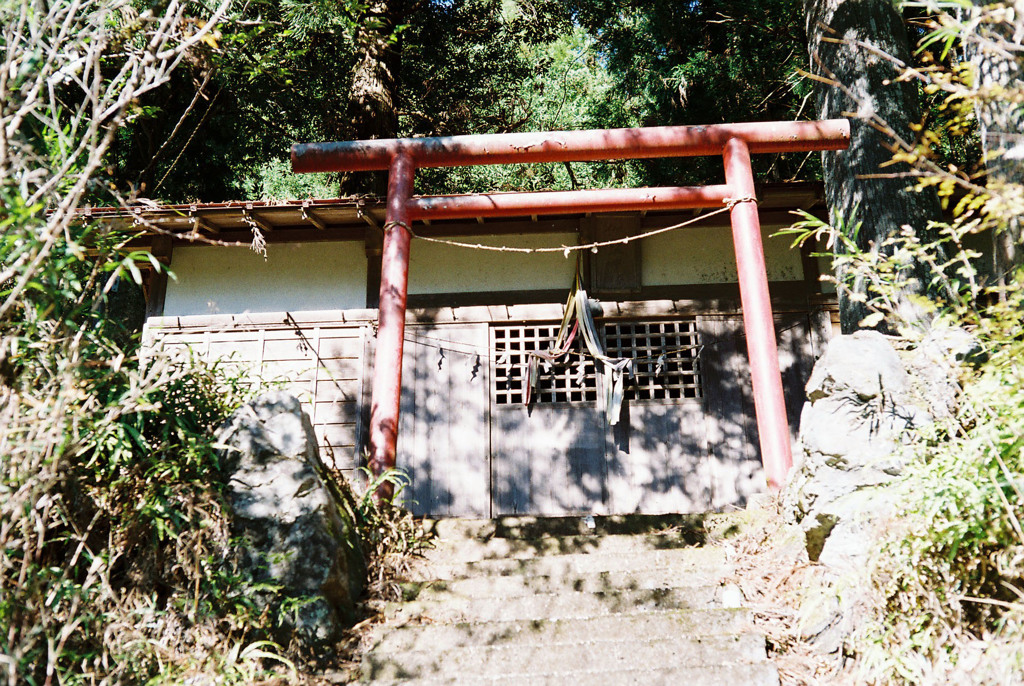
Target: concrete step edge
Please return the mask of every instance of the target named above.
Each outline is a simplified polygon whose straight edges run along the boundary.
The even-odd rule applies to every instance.
[[[627,535],[673,531],[690,533],[697,539],[703,539],[705,514],[666,514],[596,515],[555,517],[521,516],[503,516],[492,519],[473,519],[451,518],[424,521],[425,531],[443,538],[494,538],[525,539],[549,536],[561,537],[575,535]]]
[[[548,641],[537,643],[473,645],[463,646],[444,655],[443,660],[455,663],[484,656],[499,657],[505,655],[517,658],[528,655],[535,659],[537,652],[557,653],[567,649],[598,648],[603,651],[628,650],[630,654],[642,655],[646,652],[657,652],[662,649],[673,649],[681,652],[700,647],[715,651],[716,659],[714,663],[706,662],[687,663],[696,666],[712,666],[716,664],[755,664],[767,661],[765,636],[756,632],[743,632],[701,636],[696,636],[614,639],[603,639]],[[398,664],[439,658],[436,650],[411,649],[404,651],[399,655],[381,655],[373,649],[364,655],[364,663],[382,659]],[[532,673],[532,669],[520,673]]]
[[[543,573],[544,569],[557,570],[569,570],[577,574],[589,574],[607,572],[641,571],[651,573],[657,570],[680,572],[687,571],[702,572],[708,570],[718,571],[727,569],[724,551],[704,548],[683,548],[662,550],[640,555],[628,553],[564,554],[519,559],[515,558],[502,558],[465,562],[428,562],[423,575],[438,579],[457,579],[478,576],[507,576],[523,573]]]
[[[720,587],[708,585],[681,589],[650,589],[595,591],[581,591],[569,590],[498,596],[461,595],[445,591],[421,594],[416,600],[392,604],[385,608],[384,616],[390,620],[425,616],[436,622],[453,622],[504,618],[525,620],[542,616],[549,619],[586,614],[597,616],[632,610],[647,612],[659,610],[701,610],[722,607]]]
[[[622,588],[612,587],[600,590],[581,590],[573,588],[566,588],[547,590],[542,588],[516,595],[504,593],[493,595],[460,592],[458,585],[442,584],[435,585],[428,582],[416,590],[416,595],[412,599],[389,604],[388,609],[399,609],[407,606],[431,604],[440,604],[449,602],[476,601],[483,602],[499,600],[517,600],[533,598],[542,599],[564,597],[606,596],[611,597],[620,597],[641,594],[654,594],[657,598],[678,594],[686,594],[690,596],[720,596],[722,585],[710,582],[687,585],[661,585],[649,588]]]
[[[507,643],[512,644],[528,644],[533,639],[544,641],[554,640],[553,635],[571,631],[574,637],[583,635],[599,638],[631,632],[635,635],[645,635],[653,630],[670,632],[674,635],[699,634],[703,636],[726,635],[749,632],[751,627],[750,614],[746,609],[713,608],[701,610],[667,610],[546,619],[473,621],[446,623],[442,622],[418,623],[411,621],[401,624],[385,623],[377,626],[368,637],[372,650],[416,650],[419,644],[430,646],[445,643],[452,649],[468,645]]]
[[[593,554],[615,552],[628,552],[639,553],[663,550],[676,550],[699,547],[699,542],[690,537],[673,534],[612,534],[608,535],[585,535],[562,537],[550,536],[533,539],[509,539],[501,538],[479,539],[436,539],[433,547],[423,553],[427,559],[453,558],[463,562],[489,559],[512,558],[520,559],[529,557],[560,554]]]
[[[538,648],[554,648],[576,646],[602,646],[661,645],[675,645],[682,644],[689,645],[746,641],[756,641],[764,644],[765,638],[763,634],[754,630],[741,632],[711,633],[698,636],[652,637],[633,637],[622,639],[580,639],[545,641],[541,643],[504,644],[500,643],[464,646],[459,651],[481,652],[502,651],[517,652],[524,649]],[[412,649],[406,654],[437,654],[431,650]],[[373,654],[372,650],[366,654]]]
[[[414,599],[424,592],[433,594],[447,592],[467,597],[496,598],[526,596],[541,592],[637,590],[650,591],[662,589],[690,589],[720,585],[718,581],[727,574],[727,567],[713,569],[707,568],[699,571],[668,568],[660,568],[637,570],[620,570],[608,572],[579,572],[567,579],[565,575],[545,574],[534,574],[480,575],[441,579],[434,578],[418,581],[409,581],[404,584],[406,598]]]
[[[633,612],[618,612],[594,618],[604,620],[611,618],[637,618],[663,614],[668,615],[674,614],[681,615],[698,615],[703,614],[719,616],[740,617],[750,617],[750,609],[743,607],[737,608],[713,607],[689,610],[670,608],[655,611],[641,610]],[[537,618],[529,620],[489,620],[481,622],[462,622],[458,624],[474,625],[479,624],[489,625],[494,624],[514,624],[528,622],[546,622],[551,623],[577,621],[581,619],[588,619],[592,617],[582,617],[580,618],[567,618],[557,619]],[[409,626],[407,623],[391,627],[392,630]],[[384,627],[388,626],[386,622],[378,626]],[[413,625],[417,626],[432,626],[430,625]]]
[[[676,668],[663,667],[615,670],[577,670],[534,675],[525,678],[504,676],[481,677],[462,675],[452,677],[403,679],[396,681],[363,681],[381,686],[439,686],[443,684],[457,684],[461,686],[500,686],[508,683],[517,686],[562,686],[566,684],[585,684],[589,686],[624,686],[633,684],[647,686],[676,685],[684,682],[688,686],[779,686],[778,670],[771,662],[753,664],[721,665]]]

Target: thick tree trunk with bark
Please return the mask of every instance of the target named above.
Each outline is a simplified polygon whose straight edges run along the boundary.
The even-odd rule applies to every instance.
[[[1015,193],[1020,203],[1020,188],[1024,181],[1024,110],[1021,106],[1024,82],[1024,4],[1021,0],[992,3],[988,0],[975,0],[979,22],[973,36],[965,36],[964,44],[976,71],[977,86],[981,95],[977,109],[983,147],[987,161],[989,186],[997,193],[1011,195]],[[1019,217],[1011,216],[1005,229],[994,232],[994,265],[997,278],[1002,286],[1016,269],[1024,265],[1024,224]]]
[[[852,216],[864,224],[855,239],[860,250],[870,251],[908,225],[923,235],[929,220],[940,220],[941,210],[935,191],[917,193],[906,189],[915,182],[909,178],[865,178],[881,174],[897,175],[910,170],[906,165],[881,166],[891,161],[894,135],[909,143],[915,139],[910,124],[919,122],[920,114],[916,85],[896,82],[900,71],[884,54],[909,63],[911,52],[906,29],[891,0],[803,0],[812,72],[833,83],[818,85],[819,118],[851,117],[852,138],[849,150],[823,153],[826,196],[834,221],[839,216],[848,224]],[[840,316],[844,334],[857,330],[868,312],[864,305],[840,289]],[[930,278],[923,264],[909,266],[917,281],[909,290],[923,292]],[[914,322],[919,316],[910,299],[902,298],[899,307],[901,317]],[[884,133],[874,128],[882,122],[891,131]],[[854,284],[855,294],[864,284]]]
[[[346,118],[347,130],[338,138],[358,140],[396,137],[398,132],[397,93],[399,85],[400,51],[395,29],[405,17],[406,0],[371,0],[360,20],[355,40],[360,56],[354,71],[349,96]],[[387,172],[360,175],[346,174],[341,179],[341,195],[365,192],[386,195]]]

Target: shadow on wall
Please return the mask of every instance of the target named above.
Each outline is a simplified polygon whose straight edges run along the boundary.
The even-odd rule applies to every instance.
[[[517,514],[549,515],[696,512],[743,506],[749,497],[765,489],[741,319],[724,317],[700,317],[702,397],[697,399],[625,401],[618,425],[608,426],[600,392],[596,401],[549,403],[496,403],[492,377],[494,366],[490,328],[485,324],[433,324],[422,322],[407,327],[398,454],[399,466],[407,470],[412,482],[406,493],[406,505],[419,515],[493,517]],[[791,432],[795,436],[804,394],[803,387],[824,341],[815,315],[804,312],[777,316],[779,350]]]

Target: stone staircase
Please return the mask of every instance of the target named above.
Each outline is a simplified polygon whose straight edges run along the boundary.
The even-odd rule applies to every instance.
[[[374,628],[362,664],[362,682],[375,684],[546,685],[610,686],[624,684],[704,686],[778,686],[777,670],[766,658],[765,639],[751,630],[747,611],[741,608],[738,589],[719,583],[727,570],[722,549],[700,546],[704,531],[701,518],[674,515],[553,519],[509,518],[494,521],[444,520],[432,523],[437,543],[406,588],[410,601],[389,607],[385,622]]]

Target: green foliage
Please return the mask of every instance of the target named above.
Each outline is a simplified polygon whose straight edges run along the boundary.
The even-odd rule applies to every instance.
[[[812,83],[801,76],[807,62],[801,3],[796,0],[707,0],[700,2],[596,0],[521,2],[510,0],[433,0],[415,3],[382,3],[399,16],[392,42],[400,56],[393,101],[400,136],[406,136],[799,119],[813,115]],[[361,51],[354,42],[360,21],[376,21],[359,2],[261,0],[237,6],[211,39],[191,49],[186,68],[175,72],[167,86],[145,94],[118,135],[107,162],[121,192],[178,202],[336,195],[333,175],[314,181],[289,179],[287,156],[291,142],[350,139],[350,86]],[[419,170],[418,191],[432,193],[705,183],[721,181],[721,162],[711,158],[606,163]],[[979,159],[976,128],[958,136],[958,120],[941,93],[931,92],[930,116],[937,141],[931,153],[972,172]],[[806,153],[754,156],[755,174],[768,181],[820,177],[820,155]],[[936,60],[922,52],[920,66],[927,74]]]
[[[249,609],[222,567],[228,549],[223,472],[212,439],[213,429],[252,392],[249,383],[217,366],[186,357],[173,358],[153,353],[140,360],[137,339],[122,347],[120,322],[108,316],[103,305],[118,274],[139,276],[138,255],[121,256],[117,249],[126,237],[77,226],[52,246],[49,259],[31,274],[8,319],[2,321],[4,418],[0,425],[3,470],[0,485],[4,528],[0,570],[4,591],[0,604],[0,632],[17,681],[42,684],[51,672],[64,683],[78,683],[92,672],[114,682],[139,682],[188,663],[189,642],[225,621],[235,629],[227,635],[241,642],[260,625],[250,617],[240,620]],[[37,237],[34,224],[39,218],[28,209],[10,221],[0,252],[0,264],[14,264]],[[239,658],[235,663],[251,669],[253,660]]]
[[[86,202],[119,198],[104,160],[123,170],[129,156],[123,144],[157,120],[181,75],[173,67],[185,61],[201,76],[221,46],[234,42],[240,52],[221,68],[238,79],[281,86],[282,72],[260,61],[268,55],[281,58],[272,24],[238,19],[216,31],[195,3],[140,8],[124,0],[100,3],[0,3],[0,28],[7,49],[0,58],[7,87],[0,101],[0,125],[6,133],[0,156],[0,657],[0,681],[14,685],[182,683],[194,678],[244,685],[296,667],[263,639],[278,618],[254,602],[254,595],[278,593],[273,584],[257,584],[238,562],[244,546],[229,536],[225,466],[214,440],[214,428],[261,387],[226,365],[141,346],[137,322],[142,298],[123,295],[144,285],[144,271],[163,269],[158,260],[129,246],[139,236],[85,223],[74,211]],[[294,11],[291,22],[309,21],[307,38],[328,30],[345,32],[344,7],[322,4],[338,21]],[[269,163],[247,178],[272,190],[285,181],[279,164]],[[371,536],[383,556],[393,541],[382,522]],[[156,136],[192,141],[191,133],[155,126]],[[202,119],[210,103],[199,97],[193,110]],[[412,520],[395,510],[393,528]],[[256,35],[251,45],[238,38],[247,31]],[[175,164],[165,159],[158,178]],[[329,184],[314,177],[304,183]]]
[[[245,180],[245,187],[253,189],[258,197],[269,200],[318,198],[329,198],[338,194],[338,184],[333,175],[321,173],[309,174],[292,174],[289,162],[273,159],[254,170],[255,174]]]
[[[833,257],[849,268],[847,278],[837,286],[863,293],[870,314],[860,324],[867,329],[885,323],[899,332],[908,346],[920,345],[924,337],[948,330],[970,332],[978,344],[967,361],[935,358],[937,369],[957,370],[962,391],[954,414],[907,435],[902,457],[908,466],[898,479],[899,511],[882,534],[871,572],[875,595],[870,622],[855,636],[851,649],[858,657],[859,678],[868,683],[1018,683],[1024,676],[1024,469],[1024,371],[1019,363],[1024,351],[1024,331],[1020,314],[1024,304],[1024,272],[1007,288],[986,288],[977,268],[981,254],[969,247],[975,232],[995,219],[965,212],[952,223],[931,226],[938,239],[926,243],[908,229],[872,251],[858,252],[848,236],[855,232],[856,220],[846,234],[809,216],[789,231],[798,241],[814,239],[834,249],[841,244],[844,252]],[[914,298],[915,316],[907,319],[900,297],[908,287],[908,264],[927,264],[940,298]],[[928,331],[920,330],[921,313],[929,323]]]
[[[798,0],[627,3],[601,0],[521,2],[509,0],[435,1],[385,4],[400,15],[394,45],[401,56],[394,101],[400,136],[663,125],[810,117],[811,84],[799,76],[807,61],[802,16]],[[219,28],[217,41],[200,46],[169,86],[146,96],[131,124],[120,131],[111,160],[116,178],[142,196],[178,201],[335,194],[330,182],[295,186],[280,176],[291,142],[348,139],[349,90],[359,54],[354,38],[364,9],[359,4],[262,0],[242,5]],[[690,159],[587,164],[420,170],[417,189],[429,193],[717,182],[722,174],[719,161]],[[768,180],[812,178],[821,171],[818,154],[758,156],[754,171]]]
[[[521,127],[541,131],[590,129],[614,126],[624,127],[638,125],[632,102],[617,89],[615,79],[599,55],[596,40],[581,27],[575,27],[548,43],[521,46],[524,63],[536,65],[533,73],[526,74],[518,85],[514,100]],[[559,190],[577,188],[626,187],[641,185],[641,165],[633,161],[557,164],[504,165],[447,169],[423,169],[416,174],[419,186],[438,193],[533,190]]]
[[[431,545],[431,539],[424,531],[420,522],[416,521],[408,511],[396,506],[402,492],[409,482],[408,476],[401,470],[389,468],[375,478],[368,468],[363,467],[358,471],[366,486],[355,507],[363,546],[368,554],[368,589],[371,597],[389,600],[400,600],[402,596],[398,581],[403,575],[411,558]],[[377,497],[385,485],[391,489],[391,498]]]
[[[183,54],[213,35],[189,14],[197,5],[170,5],[164,21],[144,21],[128,2],[82,3],[0,3],[4,45],[2,71],[9,80],[0,108],[5,144],[0,147],[0,504],[0,647],[7,684],[143,683],[151,679],[178,682],[201,665],[229,653],[231,640],[242,645],[222,671],[225,680],[243,683],[264,672],[265,646],[244,649],[258,621],[224,563],[228,546],[221,467],[210,430],[250,393],[248,383],[215,365],[140,350],[136,316],[122,308],[133,301],[122,294],[142,286],[143,270],[162,268],[148,255],[126,247],[132,236],[76,221],[73,211],[85,201],[111,198],[100,165],[123,122],[139,115],[137,98],[161,85]]]
[[[76,225],[50,249],[50,258],[32,273],[2,327],[0,450],[0,543],[0,633],[14,683],[43,684],[50,673],[67,685],[101,679],[108,683],[179,683],[189,675],[216,675],[221,682],[243,684],[295,666],[276,645],[262,641],[280,622],[280,613],[298,611],[304,599],[258,605],[254,600],[276,596],[282,589],[239,571],[246,543],[230,538],[224,463],[214,439],[216,426],[262,387],[226,365],[139,347],[137,335],[122,346],[120,323],[104,305],[113,276],[138,274],[140,256],[118,250],[127,237]],[[354,505],[357,545],[368,551],[378,593],[393,593],[395,570],[426,541],[411,515],[388,502],[377,503],[370,495],[385,480],[401,489],[402,477],[389,471]],[[28,208],[8,221],[0,264],[12,264],[36,240],[40,213]],[[0,295],[13,297],[9,286]]]
[[[1019,281],[1008,300],[990,306],[972,325],[987,355],[984,364],[966,372],[957,416],[924,431],[908,449],[911,464],[901,480],[902,508],[876,560],[873,576],[881,588],[877,619],[862,632],[858,642],[864,672],[877,678],[883,674],[900,683],[946,682],[957,669],[973,672],[970,683],[1018,683],[1024,676],[1024,529],[1024,424],[1024,373],[1019,362],[1024,352],[1020,314],[1024,301]]]
[[[803,219],[775,234],[793,237],[793,249],[808,242],[819,250],[811,255],[831,259],[834,273],[843,274],[842,279],[828,274],[821,278],[833,283],[852,300],[866,304],[868,313],[860,323],[860,328],[871,329],[886,323],[887,327],[913,337],[922,315],[932,318],[941,313],[962,318],[976,313],[978,300],[984,293],[983,278],[979,276],[982,253],[971,247],[982,223],[971,215],[962,215],[951,223],[930,223],[927,228],[934,240],[924,241],[909,227],[864,251],[857,246],[857,239],[862,223],[858,218],[858,208],[854,206],[847,217],[837,212],[831,225],[805,211],[793,212]],[[906,294],[920,291],[913,266],[918,263],[924,263],[931,278],[925,290],[936,295],[929,298]],[[913,312],[905,311],[907,299],[913,305]]]
[[[187,69],[174,73],[171,84],[147,95],[131,124],[120,131],[109,161],[124,192],[174,201],[211,201],[284,195],[337,194],[329,178],[313,184],[283,180],[278,171],[286,167],[289,147],[292,142],[347,139],[349,90],[359,54],[354,38],[358,21],[377,21],[371,17],[360,19],[362,3],[295,2],[291,0],[262,0],[238,6],[220,28],[218,41],[196,48]],[[536,74],[537,66],[527,59],[526,47],[548,41],[567,24],[567,11],[561,3],[547,2],[504,8],[499,0],[408,3],[394,41],[402,55],[396,103],[402,135],[441,135],[518,129],[529,120],[519,94],[519,84]],[[435,182],[429,174],[422,181],[423,188],[445,185],[442,172]]]
[[[333,139],[332,126],[343,119],[346,104],[345,91],[355,57],[352,39],[358,3],[284,0],[259,0],[235,5],[219,27],[216,39],[194,47],[184,68],[172,73],[168,85],[144,95],[130,124],[120,129],[107,161],[122,193],[176,201],[214,201],[243,198],[280,197],[281,186],[266,182],[285,161],[292,141]],[[308,184],[293,189],[297,197],[308,194]],[[314,182],[317,194],[325,189]]]
[[[610,114],[625,105],[632,125],[704,124],[758,120],[789,120],[809,117],[814,109],[807,106],[813,88],[798,73],[806,67],[806,51],[801,4],[795,0],[673,2],[656,0],[636,4],[612,0],[575,0],[579,20],[595,37],[599,57],[615,79],[614,97],[607,102]],[[644,184],[720,182],[720,164],[715,159],[697,159],[643,162],[640,168]],[[803,174],[805,179],[821,172],[817,155],[789,154],[774,156],[756,156],[754,173],[767,180],[784,180]],[[611,120],[605,126],[620,125]]]
[[[531,115],[519,97],[520,84],[539,72],[541,66],[527,59],[527,50],[554,39],[556,30],[564,27],[564,14],[557,3],[539,3],[531,10],[539,15],[527,18],[522,12],[503,12],[501,0],[463,0],[456,2],[427,2],[409,17],[409,26],[402,34],[402,87],[399,91],[402,135],[449,135],[472,132],[500,132],[514,130],[524,125]]]
[[[857,232],[856,207],[849,211],[843,232],[808,216],[789,231],[798,241],[814,239],[831,248],[851,279],[838,287],[857,288],[870,312],[864,326],[888,323],[910,347],[941,339],[944,331],[960,337],[969,334],[978,345],[969,355],[953,350],[933,359],[937,370],[946,370],[961,390],[955,412],[907,435],[902,451],[907,467],[897,480],[898,512],[882,534],[870,571],[875,593],[870,620],[856,635],[850,647],[857,657],[858,678],[865,683],[1020,683],[1024,678],[1024,416],[1024,329],[1020,320],[1024,302],[1024,273],[1019,269],[1006,285],[986,274],[975,246],[1014,225],[1020,213],[1021,184],[1007,182],[983,184],[947,157],[946,140],[975,130],[977,110],[1006,104],[1007,91],[992,93],[974,86],[968,65],[955,63],[909,72],[907,78],[919,79],[927,93],[941,95],[944,116],[931,119],[916,148],[895,155],[912,166],[918,188],[935,187],[954,215],[953,221],[928,227],[936,238],[928,242],[908,229],[867,251],[857,251],[849,237]],[[978,38],[953,17],[940,15],[922,41],[925,47]],[[933,299],[911,298],[915,317],[901,310],[912,264],[926,265]],[[937,2],[922,3],[935,13],[943,9]],[[927,332],[908,323],[927,321]]]

